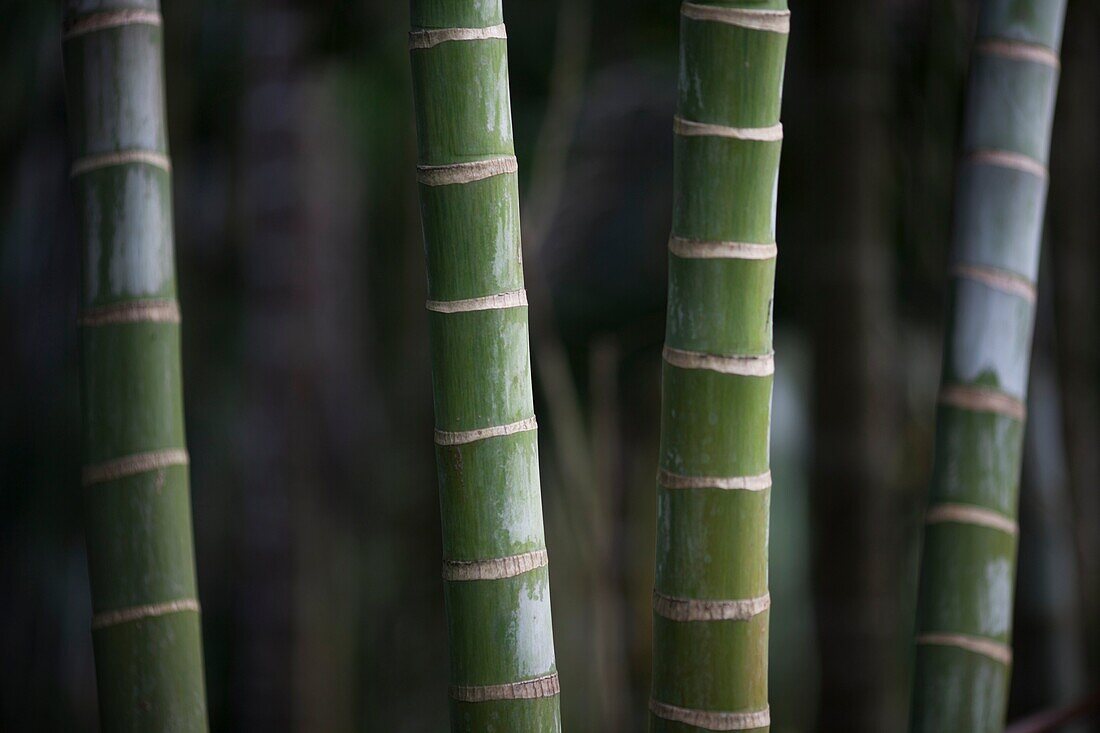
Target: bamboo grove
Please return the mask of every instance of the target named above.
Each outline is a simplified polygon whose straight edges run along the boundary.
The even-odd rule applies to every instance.
[[[946,730],[1003,731],[1011,660],[1011,626],[1018,526],[1016,519],[1030,357],[1047,181],[1047,170],[1065,0],[983,0],[972,56],[968,97],[964,115],[950,260],[951,287],[937,425],[936,447],[921,566],[911,730],[921,733]]]
[[[94,615],[92,620],[101,722],[104,731],[202,731],[207,726],[182,403],[179,308],[176,298],[170,168],[166,125],[161,18],[156,0],[134,3],[68,1],[66,7],[63,46],[74,163],[71,172],[84,248],[82,306],[83,485]]]
[[[773,338],[782,124],[780,120],[792,19],[787,0],[689,0],[661,4],[668,16],[678,7],[678,76],[675,112],[662,107],[671,143],[671,228],[662,350],[644,497],[656,523],[643,559],[649,698],[631,700],[651,732],[771,730],[772,590],[768,559],[772,516],[772,403],[777,363]],[[435,431],[422,448],[434,450],[449,685],[438,682],[453,732],[559,733],[563,727],[535,398],[556,441],[554,389],[534,390],[504,0],[411,0],[407,34],[416,170],[406,175],[411,203],[414,176],[426,270],[425,334]],[[185,427],[162,23],[159,0],[64,0],[61,42],[82,274],[79,313],[82,494],[92,605],[91,629],[101,728],[106,731],[200,732],[209,729]],[[1065,0],[982,0],[972,43],[947,248],[949,290],[927,507],[923,517],[910,704],[895,711],[913,733],[1005,730],[1011,666],[1018,533],[1018,497]],[[845,614],[850,595],[875,595],[828,585],[866,574],[860,588],[878,587],[862,567],[883,573],[890,561],[864,563],[857,555],[870,538],[904,528],[871,527],[863,507],[894,506],[876,492],[890,470],[873,441],[873,421],[852,418],[859,447],[842,458],[867,469],[857,485],[815,496],[818,537],[835,538],[851,526],[867,532],[833,554],[819,541],[815,567],[820,619],[843,614],[858,627],[875,623],[874,603]],[[821,214],[844,220],[824,256],[873,257],[887,219],[862,200]],[[814,159],[876,168],[871,152],[859,162],[860,130],[880,128],[873,105],[847,117],[839,112],[811,138],[823,146],[835,132],[845,139]],[[846,628],[852,655],[876,659],[877,687],[867,697],[886,697],[909,678],[889,635]],[[857,43],[833,20],[823,59],[874,94],[876,87],[848,47],[878,48],[870,30]],[[252,120],[266,144],[289,162],[295,117]],[[831,284],[837,290],[877,278],[874,303],[886,302],[887,267],[856,269]],[[828,718],[844,714],[867,675],[836,680]],[[816,330],[815,349],[859,342],[843,318]],[[296,96],[289,52],[279,66],[277,113]],[[256,251],[282,236],[283,216],[252,232]],[[816,426],[849,402],[844,393],[817,400]],[[258,520],[252,541],[291,533],[291,502],[283,505],[285,533]],[[859,366],[843,383],[854,387],[900,359]],[[252,507],[276,497],[276,490],[248,487]],[[844,370],[849,348],[827,355],[832,371]],[[267,711],[271,720],[290,716],[290,698]],[[578,99],[555,100],[580,118],[586,108]],[[823,198],[835,202],[862,189],[847,185]],[[878,726],[849,711],[849,730]],[[289,687],[293,651],[277,665]],[[554,294],[531,279],[532,302]],[[849,574],[820,569],[847,556]],[[275,57],[256,51],[252,62],[262,71]],[[271,13],[273,34],[292,2]],[[822,649],[836,655],[848,642],[822,642]],[[277,610],[290,622],[300,599]],[[422,426],[428,429],[427,364]],[[844,440],[819,439],[822,454]],[[791,158],[797,125],[788,117]],[[827,667],[840,671],[848,660],[831,658]]]

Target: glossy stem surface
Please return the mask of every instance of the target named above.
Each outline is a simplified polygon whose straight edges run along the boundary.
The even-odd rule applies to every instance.
[[[182,400],[179,309],[176,300],[170,167],[168,159],[161,21],[157,0],[67,0],[62,41],[73,159],[72,180],[83,247],[81,354],[85,516],[94,616],[92,623],[101,726],[104,731],[206,731],[207,722]]]

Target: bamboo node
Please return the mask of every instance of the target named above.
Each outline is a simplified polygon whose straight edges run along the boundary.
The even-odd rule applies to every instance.
[[[974,52],[978,54],[995,56],[1020,61],[1028,61],[1048,66],[1056,69],[1060,68],[1060,60],[1057,52],[1045,46],[1011,39],[997,38],[980,39],[975,45]]]
[[[1036,303],[1036,289],[1035,284],[1018,274],[1003,269],[979,265],[963,264],[956,264],[951,267],[950,274],[954,277],[976,281],[1007,294],[1019,296],[1032,303]]]
[[[673,366],[686,369],[715,371],[720,373],[739,376],[760,377],[771,376],[774,372],[774,357],[772,353],[761,355],[727,356],[682,350],[665,346],[663,352],[664,361]]]
[[[62,37],[63,42],[91,32],[130,25],[148,25],[158,27],[162,25],[162,19],[160,13],[152,10],[136,9],[125,9],[93,14],[75,21],[65,27]]]
[[[747,621],[769,609],[771,604],[770,594],[766,593],[759,597],[735,600],[716,600],[690,599],[668,596],[654,590],[653,597],[653,612],[665,618],[680,622],[711,621]]]
[[[516,555],[485,560],[467,561],[444,560],[442,574],[444,580],[450,581],[498,580],[517,576],[548,565],[548,556],[546,548]]]
[[[146,150],[125,150],[88,156],[74,160],[70,172],[70,179],[86,173],[108,167],[137,163],[149,165],[170,172],[171,168],[170,160],[167,155],[159,152]]]
[[[88,327],[123,324],[146,323],[179,323],[181,319],[178,304],[175,300],[147,300],[126,302],[85,310],[79,318],[79,325]]]
[[[669,249],[672,254],[683,259],[714,259],[765,260],[776,259],[778,252],[777,245],[773,243],[748,243],[728,241],[712,241],[700,240],[671,236],[669,240]]]
[[[692,476],[677,474],[662,468],[658,470],[657,480],[660,486],[669,490],[711,488],[723,490],[763,491],[772,488],[772,479],[771,472],[767,471],[758,475],[717,477],[713,476]]]
[[[713,731],[731,731],[750,730],[770,726],[770,707],[757,711],[729,712],[702,710],[679,707],[651,699],[649,705],[651,712],[659,718]]]
[[[689,2],[683,2],[680,13],[685,17],[694,20],[718,22],[751,30],[758,30],[784,34],[788,34],[790,29],[790,10],[762,10],[699,5]]]
[[[980,412],[985,412],[997,414],[1021,421],[1026,420],[1026,407],[1022,401],[1010,395],[991,388],[975,386],[954,384],[941,387],[938,400],[940,404],[956,408]]]
[[[945,503],[932,506],[926,511],[925,524],[950,523],[955,523],[980,526],[1000,531],[1014,536],[1018,534],[1018,525],[1016,521],[998,512],[978,506],[964,504]]]
[[[915,640],[917,645],[949,646],[959,648],[974,653],[985,656],[1006,666],[1011,664],[1012,656],[1012,650],[1007,644],[991,639],[970,635],[954,633],[937,632],[918,635]]]
[[[523,432],[537,430],[537,422],[535,416],[513,423],[465,431],[447,431],[435,430],[435,444],[442,446],[450,446],[466,444],[490,438],[507,436]]]
[[[1048,179],[1048,170],[1044,164],[1026,155],[1012,151],[989,149],[974,150],[965,156],[964,162],[973,165],[987,165],[1015,170],[1031,174],[1043,179]]]
[[[451,686],[450,691],[451,698],[463,702],[483,702],[501,700],[535,699],[555,696],[560,693],[560,685],[557,673],[552,673],[537,678],[516,682],[492,685],[478,686]]]
[[[471,183],[499,175],[515,173],[519,170],[516,156],[503,156],[482,160],[435,166],[417,166],[417,179],[419,183],[430,186],[440,186]]]
[[[442,43],[456,41],[470,41],[496,39],[507,39],[505,24],[499,24],[490,27],[478,28],[413,29],[409,34],[409,50],[419,50],[431,48]]]
[[[521,289],[487,296],[468,299],[449,301],[441,301],[429,300],[425,302],[427,310],[440,313],[455,313],[504,309],[519,307],[526,307],[528,303],[525,289]]]
[[[772,142],[783,141],[783,127],[781,123],[768,127],[758,128],[739,128],[687,120],[677,115],[674,119],[673,130],[676,135],[688,137],[700,136],[728,138],[749,141]]]
[[[173,466],[189,464],[189,456],[185,449],[166,449],[131,455],[92,465],[85,466],[82,471],[82,485],[88,486]]]
[[[124,623],[176,613],[191,611],[196,613],[201,611],[199,601],[190,598],[143,605],[98,613],[93,616],[91,627],[95,630]]]

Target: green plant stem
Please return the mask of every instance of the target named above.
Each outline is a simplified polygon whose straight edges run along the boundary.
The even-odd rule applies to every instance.
[[[560,719],[532,397],[527,312],[523,280],[518,192],[511,124],[506,51],[501,3],[466,0],[414,0],[412,7],[411,62],[417,121],[421,210],[427,258],[430,329],[443,538],[445,591],[451,655],[451,718],[454,731],[559,731]]]
[[[63,45],[73,156],[73,183],[84,249],[82,304],[83,481],[94,618],[92,623],[102,729],[106,731],[204,731],[207,727],[182,402],[179,319],[174,268],[170,174],[168,165],[161,24],[157,0],[67,1]]]
[[[685,3],[682,10],[680,89],[675,141],[674,196],[658,486],[658,524],[654,610],[654,667],[651,728],[655,731],[716,730],[768,730],[770,723],[767,690],[768,609],[767,543],[770,499],[769,442],[772,381],[772,302],[775,268],[775,211],[781,136],[779,113],[789,20],[785,1]]]
[[[1046,168],[1058,74],[1058,59],[1065,0],[984,0],[972,60],[956,193],[948,319],[932,481],[921,566],[911,730],[921,733],[964,730],[979,733],[1001,731],[1004,725],[1011,653],[1011,625],[1017,540],[1016,513],[1037,274],[1047,182]]]

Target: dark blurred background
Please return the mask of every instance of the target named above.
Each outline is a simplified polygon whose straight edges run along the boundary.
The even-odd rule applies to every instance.
[[[165,3],[166,60],[189,448],[211,723],[215,731],[445,730],[447,669],[425,301],[404,2],[194,0]],[[956,134],[976,11],[974,0],[794,0],[783,118],[786,132],[780,189],[771,547],[771,701],[775,731],[892,731],[904,728],[920,522],[931,455]],[[671,193],[671,119],[675,104],[678,4],[672,0],[508,0],[513,122],[520,165],[543,483],[565,727],[573,731],[643,731],[648,690],[660,360]],[[0,34],[0,729],[90,731],[97,725],[79,480],[77,313],[80,251],[73,223],[57,5],[39,0],[5,0]],[[1075,701],[1096,681],[1100,618],[1100,430],[1097,312],[1098,18],[1091,0],[1070,0],[1054,148],[1025,471],[1012,717]]]

